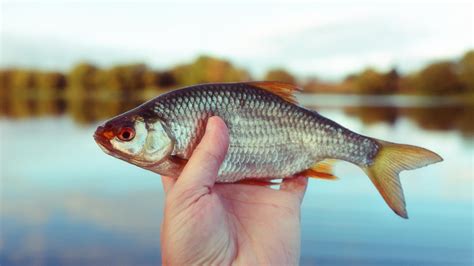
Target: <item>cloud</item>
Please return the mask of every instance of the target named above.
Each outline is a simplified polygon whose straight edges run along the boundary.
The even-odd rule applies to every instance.
[[[315,74],[322,77],[338,78],[369,65],[386,68],[396,64],[403,70],[414,69],[432,59],[456,56],[473,47],[471,3],[429,3],[373,4],[359,5],[347,3],[333,4],[246,4],[216,5],[207,4],[195,5],[144,3],[139,4],[127,3],[114,4],[88,2],[63,4],[29,4],[5,5],[3,16],[2,65],[16,65],[68,69],[79,60],[89,60],[105,66],[121,62],[142,61],[156,67],[167,67],[190,60],[202,53],[225,57],[250,70],[259,77],[270,67],[281,66],[303,75]],[[40,22],[41,27],[30,27]]]

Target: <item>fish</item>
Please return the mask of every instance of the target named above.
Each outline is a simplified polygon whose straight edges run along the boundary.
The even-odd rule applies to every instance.
[[[390,208],[398,215],[408,219],[404,195],[399,176],[400,171],[415,169],[444,160],[439,155],[427,149],[410,145],[394,143],[358,134],[327,118],[315,111],[299,106],[294,95],[300,90],[298,86],[287,83],[268,81],[233,83],[212,83],[196,85],[174,90],[150,100],[135,108],[113,118],[98,127],[94,134],[95,141],[105,153],[158,174],[178,178],[204,133],[208,117],[219,116],[226,124],[229,131],[229,144],[228,151],[218,173],[217,183],[232,183],[290,178],[299,175],[318,178],[333,179],[332,166],[335,160],[342,160],[359,166],[368,176]]]

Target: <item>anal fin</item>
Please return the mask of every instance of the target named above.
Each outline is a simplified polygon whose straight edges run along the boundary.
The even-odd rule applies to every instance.
[[[333,173],[332,167],[336,160],[330,159],[326,159],[315,164],[310,168],[300,173],[302,175],[311,178],[316,178],[330,180],[336,180],[337,178]]]

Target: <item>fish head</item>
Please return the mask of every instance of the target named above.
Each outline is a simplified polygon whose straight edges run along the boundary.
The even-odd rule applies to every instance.
[[[168,133],[163,122],[159,119],[145,119],[138,115],[129,115],[125,114],[112,119],[106,122],[97,128],[94,134],[94,138],[97,143],[104,152],[110,155],[120,159],[144,168],[149,168],[158,164],[169,156],[172,152],[174,148],[174,142]]]

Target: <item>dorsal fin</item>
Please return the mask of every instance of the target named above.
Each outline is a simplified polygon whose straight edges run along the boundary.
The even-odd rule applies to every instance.
[[[298,86],[293,84],[281,82],[273,81],[259,81],[255,82],[251,82],[245,83],[251,86],[260,88],[268,91],[279,96],[290,103],[297,104],[297,101],[294,95],[294,93],[301,90]]]

